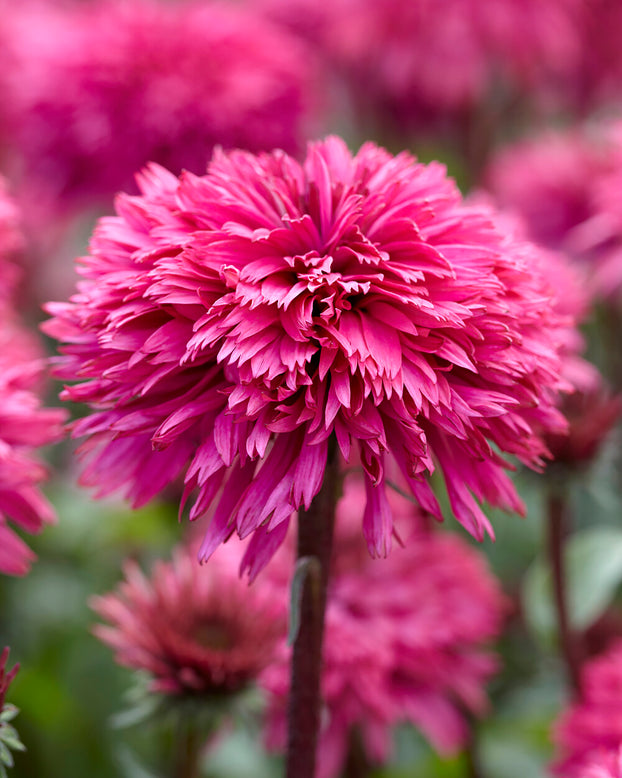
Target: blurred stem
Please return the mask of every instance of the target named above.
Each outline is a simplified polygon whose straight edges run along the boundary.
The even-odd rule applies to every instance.
[[[315,778],[316,755],[320,717],[321,698],[320,693],[322,648],[327,586],[332,547],[334,522],[339,480],[337,448],[335,440],[330,438],[327,462],[322,487],[312,502],[308,511],[299,513],[297,555],[299,560],[306,557],[318,559],[319,565],[309,566],[309,573],[304,581],[300,606],[300,627],[294,645],[292,661],[290,695],[288,709],[288,739],[286,763],[286,778]]]
[[[578,647],[570,625],[567,595],[567,584],[564,560],[564,544],[566,533],[567,506],[563,497],[560,492],[554,490],[549,494],[548,501],[549,520],[548,525],[549,538],[548,547],[553,583],[555,610],[557,614],[558,632],[561,653],[566,664],[568,679],[575,694],[579,694],[580,686],[580,664],[577,649]]]
[[[197,727],[190,716],[181,716],[177,734],[175,740],[176,749],[173,773],[173,778],[199,778],[200,774],[200,757],[203,743],[205,742],[205,738],[201,736]]]
[[[470,723],[470,734],[464,750],[464,755],[467,778],[483,778],[483,773],[480,765],[477,746],[478,742],[476,727],[473,718],[469,715]]]
[[[361,734],[358,728],[353,728],[350,732],[349,736],[348,751],[346,762],[343,772],[343,778],[369,778],[372,769],[364,748]]]

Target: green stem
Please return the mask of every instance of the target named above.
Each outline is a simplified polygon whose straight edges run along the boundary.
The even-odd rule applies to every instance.
[[[314,499],[308,511],[299,513],[297,558],[316,558],[319,564],[308,568],[309,572],[303,585],[300,607],[300,627],[294,645],[292,661],[290,694],[288,712],[288,743],[286,761],[286,778],[315,778],[316,753],[320,720],[320,707],[321,661],[327,586],[332,548],[333,532],[339,480],[337,449],[334,439],[331,438],[322,488]]]
[[[199,778],[200,774],[200,766],[201,762],[200,758],[202,747],[204,740],[201,736],[197,728],[189,716],[183,716],[180,721],[176,738],[176,747],[175,760],[173,772],[173,778]]]

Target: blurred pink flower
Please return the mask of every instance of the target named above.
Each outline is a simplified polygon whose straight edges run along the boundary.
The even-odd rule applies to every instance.
[[[392,728],[407,721],[419,728],[439,751],[448,755],[462,747],[469,733],[465,713],[483,714],[487,705],[484,684],[497,667],[497,660],[482,645],[500,634],[506,603],[498,585],[487,569],[481,556],[455,535],[423,531],[423,519],[414,506],[390,491],[390,499],[407,528],[404,547],[394,550],[388,559],[380,561],[369,558],[358,528],[366,505],[363,482],[349,478],[338,511],[332,573],[329,586],[322,683],[324,711],[318,751],[320,778],[330,778],[341,774],[353,733],[358,732],[369,761],[382,763],[390,757]],[[261,683],[268,693],[268,742],[273,749],[284,746],[286,701],[289,684],[289,650],[282,642],[278,661],[263,673]],[[270,565],[265,574],[270,580],[283,573],[283,556],[279,556],[275,565]]]
[[[582,766],[577,778],[622,778],[622,745],[618,749],[607,751],[599,750],[589,755]]]
[[[47,476],[47,470],[35,455],[36,449],[59,440],[63,436],[62,424],[66,416],[64,409],[42,409],[39,396],[45,364],[35,338],[17,324],[6,308],[0,315],[0,572],[16,575],[25,575],[35,555],[8,525],[9,520],[28,533],[36,533],[56,518],[53,509],[40,492],[38,486]]]
[[[586,280],[595,294],[605,297],[616,295],[622,287],[622,162],[622,124],[608,123],[602,126],[578,128],[563,132],[549,132],[501,150],[492,161],[486,175],[487,185],[502,206],[515,209],[525,221],[529,237],[547,247],[566,253],[583,268]]]
[[[277,641],[285,631],[285,622],[280,595],[276,599],[271,589],[257,585],[250,587],[239,578],[238,571],[243,549],[240,543],[233,542],[218,550],[208,566],[200,566],[196,560],[196,553],[178,547],[171,563],[157,562],[149,578],[143,575],[135,562],[126,562],[125,579],[116,592],[92,599],[92,606],[107,624],[95,626],[94,634],[114,650],[117,662],[130,668],[146,671],[151,677],[150,690],[173,695],[205,695],[237,692],[246,689],[273,658]]]
[[[9,520],[28,533],[36,532],[54,518],[54,511],[39,491],[38,484],[46,478],[46,469],[37,459],[35,453],[37,448],[54,442],[62,437],[62,423],[66,416],[65,410],[42,408],[39,397],[45,365],[42,352],[35,337],[20,325],[14,310],[18,269],[16,261],[22,245],[18,211],[11,199],[7,197],[4,181],[0,177],[0,572],[18,575],[25,574],[34,555],[22,540],[9,526]]]
[[[202,174],[215,144],[259,150],[280,146],[291,152],[300,149],[313,98],[310,58],[299,42],[250,12],[225,3],[185,2],[172,4],[155,0],[104,0],[61,7],[31,0],[3,7],[5,34],[0,91],[5,93],[9,143],[19,163],[13,172],[22,182],[22,195],[36,211],[51,209],[55,218],[60,204],[81,208],[108,201],[120,189],[133,186],[133,173],[147,161],[157,161],[178,172],[185,168]]]
[[[493,531],[474,496],[509,510],[523,510],[497,448],[538,469],[548,454],[540,433],[565,426],[554,406],[561,386],[559,352],[569,326],[550,306],[551,291],[538,272],[538,249],[497,230],[492,209],[465,205],[441,164],[420,165],[406,152],[395,157],[368,142],[355,156],[335,137],[311,145],[302,166],[282,152],[255,156],[246,152],[216,153],[205,177],[183,174],[180,180],[155,165],[140,174],[141,197],[119,196],[116,217],[101,219],[80,272],[84,278],[70,302],[49,304],[48,333],[64,342],[58,375],[78,383],[65,389],[64,398],[89,404],[95,412],[74,424],[73,435],[88,437],[81,450],[88,461],[81,482],[97,487],[97,497],[122,489],[135,506],[144,504],[184,472],[186,488],[183,502],[195,493],[190,519],[200,518],[221,493],[201,550],[204,558],[236,530],[242,538],[254,532],[244,564],[257,573],[284,538],[291,513],[310,503],[322,484],[329,438],[334,435],[345,461],[358,454],[366,474],[367,504],[362,526],[372,555],[386,555],[391,545],[392,521],[385,493],[385,459],[393,457],[419,504],[440,519],[442,512],[426,480],[437,462],[445,476],[450,501],[457,518],[477,539]]]
[[[495,113],[504,93],[529,90],[546,77],[550,79],[574,66],[580,54],[579,11],[583,0],[476,0],[341,0],[320,4],[307,0],[255,0],[265,13],[312,42],[346,85],[347,93],[364,119],[380,124],[392,136],[405,132],[405,127],[461,127],[460,118],[470,111]]]
[[[618,754],[622,746],[622,710],[620,704],[620,696],[622,692],[622,641],[617,640],[605,653],[583,665],[581,681],[581,699],[573,704],[563,713],[555,728],[555,739],[558,745],[559,756],[553,768],[555,774],[563,778],[592,778],[592,774],[587,772],[587,765],[602,758],[607,753],[612,755],[604,759],[611,764],[611,775],[617,776],[622,775]]]

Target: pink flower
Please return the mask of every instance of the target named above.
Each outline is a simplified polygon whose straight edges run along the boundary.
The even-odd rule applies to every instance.
[[[550,132],[502,150],[492,162],[487,173],[487,185],[503,206],[515,209],[525,221],[530,238],[550,248],[566,253],[583,269],[593,293],[612,298],[622,287],[622,218],[620,214],[622,167],[622,124],[608,124],[597,128],[586,127],[559,133]]]
[[[6,194],[4,181],[0,178],[0,572],[17,575],[25,574],[34,555],[9,525],[9,520],[28,533],[37,532],[47,523],[55,519],[52,508],[39,491],[38,484],[46,478],[46,470],[36,457],[36,449],[60,439],[62,435],[62,423],[66,415],[63,410],[42,408],[38,395],[41,386],[45,365],[40,348],[34,337],[20,326],[12,309],[18,276],[18,267],[14,262],[22,246],[18,210]]]
[[[578,778],[622,778],[622,745],[619,749],[604,751],[599,750],[591,754],[587,757],[578,774]]]
[[[620,707],[620,695],[622,691],[622,641],[618,640],[602,655],[585,664],[582,673],[581,700],[571,705],[556,724],[555,737],[558,744],[559,757],[554,766],[554,773],[562,778],[587,778],[586,765],[602,754],[610,753],[611,775],[622,776],[618,754],[622,745],[622,711]]]
[[[127,562],[125,568],[126,579],[117,592],[93,599],[92,607],[109,624],[95,626],[94,633],[114,650],[116,659],[122,665],[150,673],[152,691],[175,695],[203,695],[238,692],[248,687],[272,660],[277,642],[286,628],[280,600],[275,598],[271,589],[258,585],[250,587],[237,576],[242,550],[240,544],[232,543],[219,550],[207,567],[198,566],[195,554],[186,549],[176,549],[172,563],[157,562],[148,579],[134,562]]]
[[[323,723],[318,751],[320,778],[330,778],[341,774],[352,735],[357,728],[369,761],[384,763],[390,756],[392,728],[406,720],[419,728],[439,751],[448,754],[458,750],[469,735],[465,712],[480,714],[487,708],[484,684],[497,667],[496,659],[482,647],[499,633],[505,610],[504,596],[479,555],[463,541],[450,534],[425,532],[415,507],[392,492],[389,500],[401,516],[407,542],[384,560],[372,560],[366,552],[358,527],[366,503],[363,483],[348,478],[344,498],[339,502],[332,574],[329,587],[322,679]],[[284,745],[289,649],[282,643],[278,661],[264,672],[261,682],[268,693],[268,742],[274,749]],[[265,575],[273,579],[281,573],[284,561],[279,557],[280,564],[270,566]]]
[[[306,0],[256,0],[266,13],[311,41],[346,85],[349,96],[363,119],[393,134],[404,133],[405,126],[454,128],[461,127],[460,119],[469,111],[496,113],[507,92],[524,91],[542,80],[575,65],[580,53],[579,12],[582,0],[549,0],[544,4],[536,0],[387,0],[342,0],[321,4]]]
[[[31,208],[58,210],[58,202],[83,208],[94,200],[107,202],[121,188],[133,186],[133,172],[150,160],[159,162],[178,172],[185,168],[203,173],[214,144],[245,147],[255,150],[278,146],[290,151],[299,149],[308,117],[312,87],[310,60],[299,43],[250,12],[219,3],[187,2],[171,4],[154,0],[97,0],[93,3],[58,6],[35,2],[11,3],[3,11],[7,30],[1,84],[5,91],[9,142],[17,153],[19,175]]]
[[[81,451],[87,462],[81,482],[97,487],[97,497],[122,489],[135,506],[145,503],[183,473],[186,486],[183,501],[195,494],[189,518],[197,519],[216,503],[200,554],[205,558],[236,530],[241,537],[254,534],[244,564],[257,572],[284,538],[291,513],[310,505],[323,480],[329,438],[335,438],[344,461],[358,455],[366,475],[367,506],[362,525],[372,554],[385,555],[391,544],[392,520],[385,492],[385,464],[394,459],[420,505],[440,519],[442,513],[426,478],[439,464],[456,517],[477,539],[493,530],[475,498],[520,512],[524,509],[505,471],[509,467],[495,447],[537,469],[548,454],[539,431],[564,427],[554,406],[560,385],[558,350],[568,326],[549,306],[551,293],[538,272],[538,249],[497,230],[491,209],[465,205],[441,164],[420,165],[406,153],[394,157],[369,142],[355,156],[335,137],[311,145],[302,166],[281,151],[257,156],[242,151],[216,152],[205,177],[183,174],[180,179],[153,165],[138,176],[142,196],[117,198],[117,216],[100,220],[81,270],[84,279],[68,304],[50,304],[46,331],[64,342],[59,376],[78,383],[65,389],[64,398],[89,404],[95,412],[74,424],[73,435],[87,437]]]
[[[36,456],[36,449],[62,438],[62,424],[66,415],[64,410],[42,408],[38,395],[45,366],[38,345],[30,334],[17,325],[6,308],[0,315],[0,572],[15,575],[25,575],[35,555],[9,526],[9,520],[28,533],[36,533],[55,518],[54,511],[37,487],[47,476],[47,470]]]

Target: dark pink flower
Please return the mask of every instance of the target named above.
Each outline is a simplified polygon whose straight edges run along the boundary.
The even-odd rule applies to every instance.
[[[21,576],[27,572],[34,555],[21,539],[9,526],[9,520],[28,533],[38,533],[45,524],[54,520],[54,511],[37,487],[47,477],[47,470],[36,457],[36,449],[62,438],[62,424],[66,414],[64,410],[42,408],[38,395],[45,366],[42,356],[34,337],[17,325],[5,309],[0,317],[0,572]]]
[[[565,397],[561,409],[568,421],[568,430],[564,433],[547,435],[546,441],[555,462],[574,467],[585,465],[593,461],[599,450],[619,419],[622,412],[622,398],[618,395],[611,395],[601,383],[585,391],[577,391]]]
[[[488,186],[502,205],[516,210],[524,219],[529,237],[549,248],[567,253],[584,270],[586,279],[593,293],[607,297],[617,294],[622,286],[622,218],[620,214],[622,173],[622,124],[609,124],[599,127],[576,128],[565,132],[549,132],[502,150],[489,166],[486,177]]]
[[[610,753],[611,775],[622,775],[618,758],[614,756],[622,747],[622,710],[620,706],[620,696],[622,692],[622,641],[618,640],[603,654],[585,664],[582,671],[581,684],[581,699],[573,704],[565,711],[556,725],[555,736],[558,746],[559,756],[554,766],[554,773],[562,778],[587,778],[586,765],[602,754]]]
[[[441,164],[420,165],[406,152],[395,157],[370,143],[352,156],[342,141],[334,137],[311,145],[302,166],[281,151],[257,156],[241,151],[215,153],[206,176],[182,175],[180,179],[153,165],[139,175],[141,197],[119,196],[116,217],[101,219],[80,272],[84,278],[69,304],[50,304],[46,331],[64,342],[59,376],[78,383],[65,389],[64,398],[89,404],[95,412],[74,424],[73,435],[87,437],[81,451],[87,462],[81,482],[97,487],[97,497],[122,490],[138,507],[184,473],[185,499],[196,496],[189,518],[198,519],[217,501],[200,554],[205,558],[236,530],[241,537],[254,534],[244,563],[259,570],[284,538],[291,513],[310,503],[322,484],[329,437],[334,436],[345,461],[358,455],[366,474],[367,506],[362,524],[372,554],[385,555],[391,545],[392,522],[385,492],[385,460],[394,459],[420,505],[440,519],[441,511],[426,478],[439,465],[457,518],[477,539],[493,531],[477,500],[523,511],[498,449],[537,469],[547,455],[540,431],[563,428],[563,419],[554,408],[560,386],[558,349],[566,338],[567,324],[550,306],[551,292],[538,271],[538,249],[497,229],[492,209],[465,205]]]
[[[126,579],[116,592],[93,599],[92,607],[108,624],[94,627],[95,634],[114,650],[116,659],[122,665],[150,673],[152,691],[175,695],[205,695],[237,692],[247,688],[272,659],[277,641],[286,629],[280,596],[276,599],[271,589],[257,585],[249,588],[239,577],[238,572],[242,551],[241,544],[231,543],[218,551],[208,566],[202,567],[196,562],[196,554],[182,548],[178,549],[171,563],[157,562],[149,578],[142,574],[137,564],[128,561],[125,567]]]
[[[155,0],[105,0],[62,7],[28,0],[5,8],[7,31],[0,87],[6,92],[8,138],[19,163],[15,172],[22,182],[23,196],[35,210],[58,209],[59,203],[83,208],[95,199],[106,203],[118,190],[133,185],[133,173],[148,161],[157,161],[178,172],[185,168],[202,174],[215,144],[256,150],[282,147],[289,151],[299,150],[304,135],[313,87],[308,55],[296,41],[257,16],[224,3],[186,2],[172,4]]]
[[[320,778],[340,776],[352,735],[358,730],[366,755],[371,762],[385,762],[390,756],[392,730],[396,724],[407,721],[418,727],[441,753],[453,753],[463,745],[469,733],[465,712],[480,714],[487,708],[484,684],[497,667],[496,658],[482,647],[499,633],[505,611],[505,599],[479,554],[454,535],[424,531],[423,519],[412,504],[390,491],[391,505],[400,516],[406,544],[381,561],[369,558],[358,527],[366,505],[363,482],[349,479],[338,509],[333,565],[329,588],[323,664],[322,688],[324,712],[318,752]],[[260,681],[268,693],[268,742],[276,749],[284,744],[289,652],[283,641],[278,661],[266,670]],[[283,570],[283,557],[278,556],[278,564],[270,566],[265,574],[272,580]]]

